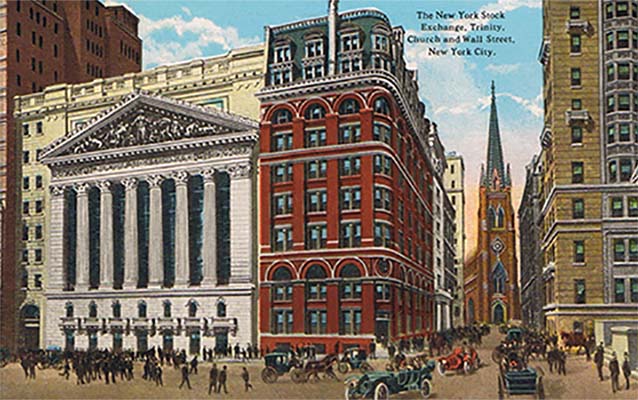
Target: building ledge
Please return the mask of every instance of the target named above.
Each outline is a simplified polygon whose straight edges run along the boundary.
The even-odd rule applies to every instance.
[[[590,113],[586,110],[574,110],[570,109],[565,112],[566,122],[568,125],[572,125],[574,122],[578,122],[587,123],[590,121]]]
[[[584,33],[589,35],[593,33],[593,26],[586,20],[571,20],[571,19],[566,22],[566,33]]]

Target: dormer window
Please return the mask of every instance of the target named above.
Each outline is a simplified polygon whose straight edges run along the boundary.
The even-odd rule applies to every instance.
[[[303,77],[304,79],[308,79],[319,78],[324,76],[324,65],[322,64],[314,64],[312,65],[308,65],[304,67],[303,73]]]
[[[372,37],[373,49],[377,51],[382,51],[387,52],[389,48],[388,43],[388,37],[384,35],[380,34],[373,34]]]
[[[289,61],[291,61],[292,57],[291,56],[291,49],[289,45],[287,45],[283,46],[275,47],[275,58],[274,62],[277,63],[281,63]]]
[[[345,33],[341,35],[341,51],[346,52],[358,50],[360,49],[360,45],[359,34],[358,32],[354,32],[350,33]]]
[[[271,83],[272,85],[276,85],[293,82],[292,81],[292,71],[289,69],[284,69],[282,70],[272,71],[271,74]]]
[[[322,39],[315,39],[310,41],[306,42],[305,49],[305,57],[310,58],[319,57],[324,55],[324,48]]]
[[[346,59],[341,61],[340,66],[340,72],[342,73],[346,73],[360,71],[362,68],[362,63],[360,58],[349,58],[351,59]]]

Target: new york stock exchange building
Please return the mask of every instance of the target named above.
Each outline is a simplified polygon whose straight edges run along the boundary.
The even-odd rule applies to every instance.
[[[255,222],[255,182],[253,165],[258,137],[257,122],[228,113],[136,91],[118,104],[45,148],[39,159],[51,169],[50,220],[48,224],[45,345],[70,349],[103,348],[144,350],[155,346],[198,352],[205,346],[211,348],[256,342],[255,330],[256,301],[254,267],[256,249],[253,237]]]

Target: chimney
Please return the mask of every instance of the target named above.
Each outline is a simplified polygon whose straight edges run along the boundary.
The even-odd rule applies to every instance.
[[[328,49],[329,47],[328,60],[328,75],[333,75],[336,73],[337,53],[337,30],[338,8],[338,0],[329,0],[328,21],[328,30],[329,42]]]

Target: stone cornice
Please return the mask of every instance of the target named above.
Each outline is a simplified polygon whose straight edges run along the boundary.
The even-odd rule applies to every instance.
[[[592,192],[599,193],[615,193],[636,192],[636,186],[629,182],[625,184],[585,184],[563,185],[554,185],[551,189],[540,211],[541,218],[545,216],[551,203],[552,203],[557,195],[563,193],[583,193],[592,194]]]

